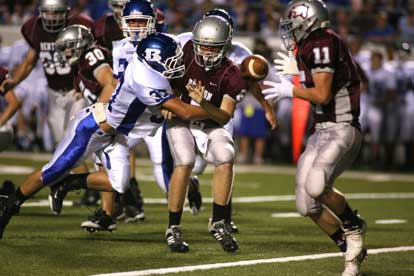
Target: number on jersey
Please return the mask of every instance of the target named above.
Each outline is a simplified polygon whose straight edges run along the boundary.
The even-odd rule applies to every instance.
[[[85,57],[88,61],[89,66],[92,66],[94,65],[99,61],[97,60],[101,61],[105,59],[105,57],[101,50],[96,48],[92,51],[88,52],[85,56]]]

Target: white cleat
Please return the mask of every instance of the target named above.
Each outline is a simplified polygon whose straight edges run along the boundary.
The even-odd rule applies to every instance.
[[[364,249],[363,245],[364,241],[364,237],[366,230],[366,225],[365,221],[361,218],[360,219],[360,227],[355,229],[349,230],[345,230],[344,236],[345,236],[346,241],[347,245],[347,249],[345,253],[345,260],[346,262],[350,262],[357,258],[361,254]]]
[[[368,256],[367,251],[364,247],[363,250],[361,252],[354,260],[350,261],[345,261],[345,268],[342,274],[342,276],[356,276],[360,275],[359,269],[361,264],[363,263],[367,256]]]

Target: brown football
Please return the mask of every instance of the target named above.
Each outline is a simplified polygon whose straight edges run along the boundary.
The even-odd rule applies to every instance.
[[[260,81],[264,79],[267,75],[269,71],[269,65],[267,61],[263,56],[254,54],[254,55],[247,56],[242,62],[240,67],[242,75],[244,78],[255,81]]]

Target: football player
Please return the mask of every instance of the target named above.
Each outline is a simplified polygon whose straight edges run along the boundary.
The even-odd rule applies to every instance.
[[[354,276],[359,275],[359,266],[366,253],[363,243],[365,228],[365,221],[354,212],[347,202],[343,194],[333,187],[333,182],[355,159],[358,155],[362,139],[360,131],[359,118],[359,102],[361,82],[356,66],[347,47],[340,37],[329,28],[330,24],[327,7],[321,0],[294,0],[288,4],[281,20],[280,28],[282,40],[289,51],[298,50],[296,58],[286,59],[284,64],[279,64],[281,82],[264,82],[272,88],[263,90],[266,99],[276,101],[288,97],[296,97],[309,101],[313,107],[314,126],[311,134],[307,141],[306,148],[300,157],[296,174],[296,207],[301,215],[308,216],[345,251],[345,267],[342,276]],[[303,87],[296,87],[281,74],[300,72],[300,77]]]
[[[77,73],[75,77],[75,86],[77,91],[80,91],[87,100],[89,105],[99,102],[107,103],[112,93],[116,86],[116,81],[113,77],[111,65],[112,61],[110,52],[106,48],[93,44],[94,40],[93,36],[87,28],[81,25],[71,25],[62,30],[57,37],[56,46],[58,53],[72,65],[78,64]],[[111,198],[102,200],[103,204],[103,211],[98,209],[96,213],[86,222],[82,224],[82,227],[88,230],[115,230],[116,226],[115,221],[109,216],[113,215],[112,197],[113,193],[102,193],[102,198],[108,197]],[[62,207],[52,205],[51,208],[54,213],[60,213]],[[55,201],[51,200],[52,204]]]
[[[8,90],[4,93],[0,93],[0,151],[5,149],[12,144],[13,140],[13,128],[9,122],[9,120],[21,106],[21,102],[16,96],[13,90]],[[0,69],[0,81],[2,82],[8,78],[8,71],[6,68],[1,66]]]
[[[265,116],[272,129],[275,129],[277,125],[277,121],[272,107],[264,98],[260,91],[261,91],[258,83],[253,81],[248,81],[249,91],[251,91],[255,97],[262,106],[265,111]],[[198,178],[193,175],[190,179],[188,195],[187,197],[189,202],[191,212],[196,215],[199,211],[201,206],[201,196],[199,190]],[[232,41],[231,45],[225,55],[236,64],[241,64],[244,59],[252,53],[246,46],[239,42]],[[232,19],[228,12],[222,9],[216,8],[205,13],[204,17],[215,16],[222,18],[230,24],[232,35],[234,28],[234,24]],[[230,199],[229,203],[226,207],[225,216],[225,225],[230,232],[238,232],[238,229],[232,220],[231,216],[232,212],[232,204]],[[207,162],[199,153],[196,157],[195,165],[192,172],[197,175],[202,174],[206,168]],[[192,32],[187,32],[178,35],[177,38],[180,42],[182,46],[192,39]],[[232,118],[225,128],[233,135],[233,120]],[[238,101],[242,101],[242,97],[239,97]]]
[[[229,202],[233,181],[234,145],[232,136],[224,126],[228,123],[234,112],[238,95],[247,88],[247,82],[242,78],[240,68],[224,55],[231,44],[232,29],[229,23],[221,17],[215,16],[208,16],[199,21],[193,30],[192,41],[187,42],[184,47],[184,63],[186,67],[186,72],[180,83],[179,90],[182,94],[183,101],[201,106],[211,118],[207,120],[187,122],[177,119],[167,122],[167,135],[174,162],[174,171],[171,177],[168,201],[169,215],[169,223],[166,233],[167,244],[173,252],[187,252],[190,248],[183,238],[180,224],[184,200],[191,171],[194,165],[197,150],[202,153],[205,159],[215,165],[215,169],[213,181],[213,205],[212,220],[209,226],[209,231],[220,244],[225,251],[233,252],[238,249],[238,244],[224,224],[225,207]],[[189,93],[193,93],[194,97],[190,98]],[[191,124],[193,131],[189,130]],[[197,131],[197,135],[192,134]]]
[[[170,81],[183,76],[186,67],[182,64],[183,53],[180,46],[172,37],[159,33],[155,33],[142,40],[137,49],[137,54],[130,63],[112,95],[108,105],[97,103],[78,112],[72,120],[70,125],[52,158],[43,168],[30,175],[17,189],[15,193],[7,197],[0,198],[0,237],[12,216],[18,213],[22,204],[41,189],[46,186],[51,186],[54,193],[53,199],[56,205],[61,205],[67,192],[74,189],[87,188],[110,192],[114,190],[123,193],[128,188],[129,170],[127,138],[136,139],[150,135],[160,126],[161,122],[155,118],[161,117],[161,107],[176,114],[186,120],[208,118],[201,108],[186,104],[174,96],[171,86]],[[104,166],[106,172],[97,172],[86,175],[69,175],[65,177],[73,166],[92,153],[96,154]],[[105,152],[105,148],[113,143],[113,150]]]
[[[71,66],[66,62],[62,63],[58,60],[58,56],[55,49],[55,41],[58,33],[66,26],[74,24],[80,24],[90,28],[94,25],[92,20],[82,15],[76,15],[69,18],[69,7],[66,0],[41,0],[39,7],[39,15],[28,20],[22,27],[21,31],[23,36],[30,46],[30,48],[24,60],[15,70],[12,77],[2,83],[2,90],[8,90],[13,88],[28,76],[36,65],[38,60],[41,60],[48,83],[48,121],[55,145],[60,141],[72,115],[84,107],[84,101],[76,101],[73,84],[73,80],[75,73],[75,68]]]

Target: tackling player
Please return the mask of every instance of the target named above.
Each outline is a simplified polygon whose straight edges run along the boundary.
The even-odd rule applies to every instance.
[[[276,101],[288,97],[297,97],[311,102],[313,106],[313,112],[314,126],[313,131],[307,141],[306,148],[300,157],[296,174],[296,207],[301,215],[308,216],[345,251],[345,269],[341,276],[354,276],[359,275],[359,266],[366,254],[363,243],[365,228],[365,221],[356,214],[350,207],[342,193],[332,187],[334,180],[357,158],[362,140],[359,121],[359,105],[361,82],[355,63],[347,47],[340,37],[329,28],[330,22],[326,6],[321,0],[296,0],[289,3],[281,20],[280,32],[284,43],[288,51],[299,50],[295,59],[287,59],[279,64],[280,74],[299,73],[303,87],[295,87],[284,76],[280,75],[281,83],[269,82],[264,82],[272,88],[263,90],[266,99]],[[344,235],[346,243],[342,240]]]
[[[174,113],[186,120],[208,118],[201,108],[186,104],[174,96],[170,83],[174,79],[182,77],[186,68],[182,63],[182,50],[173,38],[159,33],[155,33],[145,38],[137,49],[137,54],[130,64],[122,77],[107,106],[100,103],[95,104],[78,112],[71,122],[63,140],[59,144],[50,162],[27,178],[12,195],[0,198],[0,238],[12,215],[18,214],[21,205],[28,199],[45,186],[50,186],[58,192],[53,200],[62,202],[67,192],[74,189],[87,188],[110,192],[114,190],[122,193],[128,188],[129,170],[127,138],[136,139],[150,135],[159,127],[162,122],[153,119],[161,116],[160,106]],[[97,172],[86,175],[69,175],[65,177],[73,166],[94,152],[104,165],[106,172]],[[114,150],[106,152],[105,148],[113,143]]]

